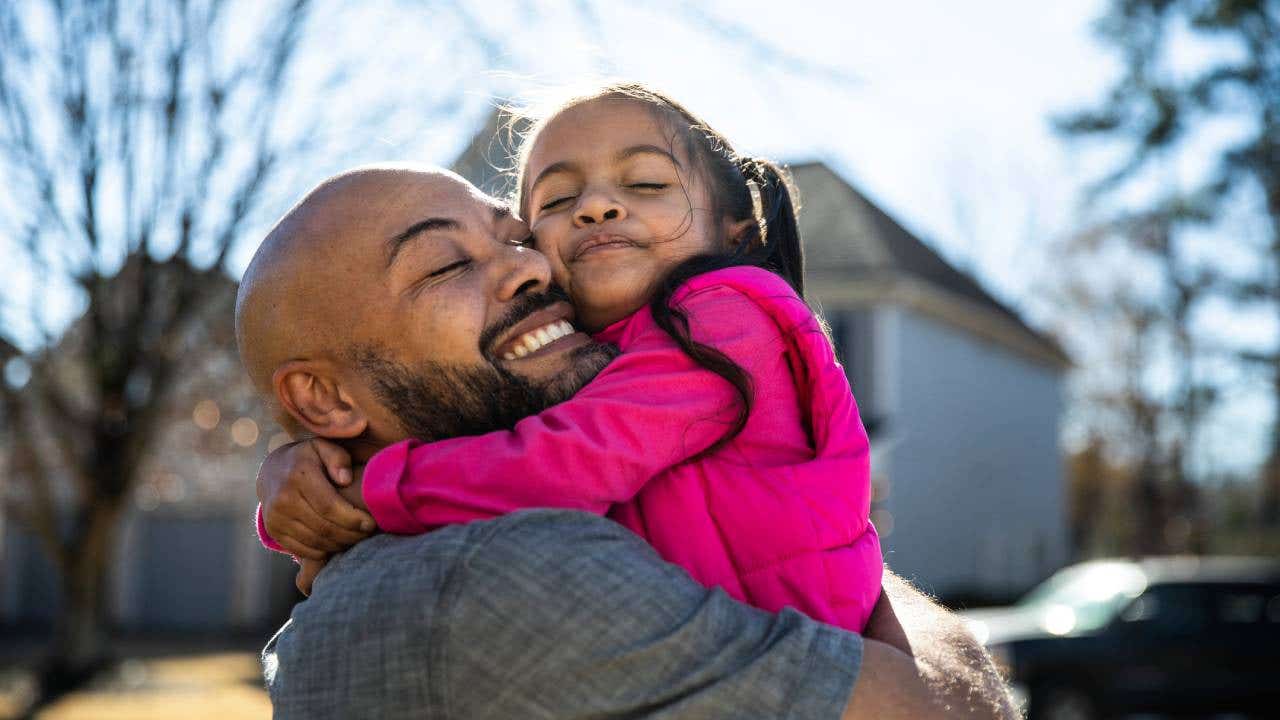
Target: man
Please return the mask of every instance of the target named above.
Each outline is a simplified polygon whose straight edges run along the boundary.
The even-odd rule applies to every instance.
[[[789,611],[774,616],[733,602],[721,591],[702,588],[624,529],[604,519],[571,512],[531,511],[411,538],[375,537],[336,557],[263,655],[277,717],[846,717],[1013,716],[1004,690],[987,657],[956,622],[892,576],[864,639]],[[503,427],[568,397],[610,361],[613,352],[579,332],[534,358],[504,362],[493,349],[534,326],[572,318],[572,309],[550,286],[547,261],[526,246],[527,229],[499,203],[448,172],[384,166],[353,171],[325,182],[291,211],[267,237],[246,273],[237,306],[237,334],[246,368],[261,392],[276,403],[288,429],[341,441],[359,462],[386,445],[411,435],[429,440]],[[320,459],[307,471],[316,482],[302,505],[339,518],[327,535],[345,542],[362,536],[363,513],[342,504],[323,479]]]

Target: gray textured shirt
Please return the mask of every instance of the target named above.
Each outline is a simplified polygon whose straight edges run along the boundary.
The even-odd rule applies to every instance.
[[[703,588],[678,567],[665,563],[642,540],[609,520],[573,511],[533,510],[413,537],[377,536],[334,558],[317,579],[311,598],[295,607],[292,618],[266,646],[262,659],[276,718],[838,718],[851,694],[861,660],[861,638],[788,610],[774,616],[738,603],[720,591]]]

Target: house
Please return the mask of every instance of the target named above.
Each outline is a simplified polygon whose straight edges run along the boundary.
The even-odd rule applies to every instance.
[[[1030,587],[1068,560],[1064,481],[1059,441],[1063,377],[1070,361],[1056,342],[1028,326],[1017,314],[947,262],[823,163],[811,162],[791,166],[801,199],[800,223],[806,251],[806,290],[811,302],[827,320],[873,442],[874,516],[889,566],[943,597],[1007,597]]]

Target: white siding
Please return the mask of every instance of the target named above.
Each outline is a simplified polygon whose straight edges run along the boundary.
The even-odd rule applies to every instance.
[[[890,485],[889,496],[879,505],[893,516],[893,529],[884,542],[889,566],[940,594],[980,592],[1001,594],[1023,590],[1065,561],[1065,512],[1058,424],[1061,408],[1059,372],[1021,358],[1001,348],[902,308],[882,308],[876,338],[884,352],[882,377],[888,386],[882,397],[888,417],[885,436],[890,460],[882,470]]]

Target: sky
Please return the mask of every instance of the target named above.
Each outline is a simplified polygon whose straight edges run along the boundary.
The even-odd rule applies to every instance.
[[[534,24],[502,9],[516,4],[485,3],[481,23],[502,35],[508,45],[499,60],[478,65],[461,56],[451,61],[459,84],[473,88],[457,114],[463,125],[419,131],[411,118],[380,147],[366,149],[370,156],[407,154],[447,163],[485,113],[490,93],[516,97],[602,73],[647,81],[666,90],[706,118],[743,150],[787,161],[824,159],[909,227],[1010,299],[1027,291],[1028,242],[1068,224],[1082,176],[1065,145],[1050,131],[1050,115],[1096,99],[1118,66],[1091,40],[1088,24],[1104,7],[1094,0],[1037,3],[981,1],[965,3],[915,2],[795,2],[780,11],[778,2],[711,2],[712,14],[737,20],[765,39],[813,64],[847,75],[849,82],[803,77],[719,40],[711,33],[672,22],[669,4],[596,3],[599,32],[582,32],[575,4],[552,4]],[[442,13],[410,11],[408,2],[360,17],[373,34],[395,20],[398,34],[383,42],[395,46],[398,36],[416,37],[423,26],[438,34]]]
[[[284,180],[232,260],[232,273],[240,273],[274,217],[323,176],[358,163],[388,159],[449,163],[498,101],[535,98],[544,89],[611,75],[650,82],[690,106],[746,152],[785,161],[824,160],[899,221],[1038,325],[1046,323],[1052,310],[1044,286],[1054,259],[1045,252],[1046,244],[1079,226],[1081,189],[1104,168],[1051,131],[1052,116],[1097,102],[1120,66],[1091,36],[1090,23],[1106,9],[1102,0],[1065,0],[1031,3],[1014,0],[847,2],[716,0],[690,7],[668,0],[636,4],[598,0],[548,0],[529,13],[527,1],[461,2],[462,13],[443,2],[396,0],[350,4],[322,0],[311,42],[304,46],[292,121],[316,121],[344,149],[312,161]],[[1247,464],[1255,459],[1270,410],[1262,400],[1235,403],[1206,442],[1223,444],[1217,455]],[[826,73],[808,75],[733,41],[733,27],[713,19],[727,18]],[[355,57],[339,95],[325,87],[337,57]],[[52,312],[75,313],[66,299],[54,301]],[[377,106],[377,128],[368,124],[370,106]],[[221,42],[243,42],[234,32]],[[1228,333],[1257,332],[1241,325]]]
[[[899,2],[777,2],[714,0],[700,18],[677,2],[544,2],[536,16],[524,15],[515,2],[477,3],[465,24],[446,11],[414,11],[414,3],[395,3],[360,18],[375,36],[392,26],[412,44],[425,33],[438,37],[451,29],[484,28],[502,47],[477,59],[447,46],[424,64],[449,66],[455,87],[466,87],[466,101],[449,114],[459,122],[436,124],[427,133],[411,112],[374,152],[392,160],[412,156],[446,164],[466,144],[495,101],[537,99],[542,90],[603,75],[648,81],[685,103],[744,151],[784,161],[824,160],[894,217],[1038,326],[1047,327],[1059,310],[1047,288],[1057,269],[1048,245],[1080,227],[1089,210],[1081,201],[1083,188],[1110,168],[1108,153],[1067,143],[1051,129],[1053,116],[1096,104],[1121,69],[1118,60],[1094,40],[1090,24],[1107,9],[1102,0],[1060,0],[1056,2],[906,0]],[[1246,471],[1259,461],[1272,410],[1266,393],[1237,389],[1198,437],[1202,471]],[[1228,308],[1210,306],[1201,322],[1231,342],[1251,339],[1265,347],[1280,334],[1272,318],[1243,317]],[[793,56],[830,72],[803,72],[733,41],[733,31],[713,18],[728,19]],[[1170,58],[1177,72],[1188,72],[1221,49],[1179,38]],[[1231,127],[1215,129],[1199,153],[1189,153],[1175,172],[1185,176],[1204,171],[1214,142],[1234,136]],[[1081,363],[1096,363],[1098,347],[1069,347]],[[596,16],[584,21],[584,6]]]

